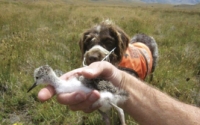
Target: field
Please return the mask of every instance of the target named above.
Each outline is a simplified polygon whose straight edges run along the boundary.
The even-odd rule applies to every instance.
[[[145,33],[154,37],[158,43],[159,49],[159,58],[158,65],[154,74],[154,78],[152,82],[147,82],[175,98],[183,102],[198,106],[200,106],[200,20],[200,6],[178,6],[150,4],[150,5],[135,3],[112,4],[78,1],[74,2],[69,0],[57,1],[52,0],[48,1],[20,0],[22,1],[0,0],[0,113],[0,124],[5,125],[9,124],[22,125],[29,125],[36,124],[45,125],[49,124],[82,125],[103,125],[100,114],[96,112],[90,114],[86,114],[82,112],[73,112],[69,110],[67,106],[57,104],[56,97],[42,104],[37,98],[37,94],[41,87],[38,87],[29,93],[27,93],[27,89],[33,84],[33,72],[36,67],[47,64],[56,69],[66,72],[81,66],[81,56],[78,44],[81,34],[87,29],[105,19],[111,19],[125,31],[130,37],[137,33]],[[112,124],[114,125],[118,124],[116,112],[114,110],[111,112]],[[130,116],[126,115],[126,119],[127,125],[138,125]]]

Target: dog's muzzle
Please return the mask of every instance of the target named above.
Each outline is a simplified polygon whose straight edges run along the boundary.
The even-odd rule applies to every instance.
[[[100,46],[95,46],[92,48],[90,49],[96,49],[96,48],[100,49],[100,51],[104,53],[106,56],[100,61],[106,61],[110,62],[110,60],[109,56],[113,53],[116,48],[116,47],[114,48],[110,51],[109,51],[104,48]],[[84,66],[88,66],[85,64],[86,58],[86,57],[84,56],[82,64]]]

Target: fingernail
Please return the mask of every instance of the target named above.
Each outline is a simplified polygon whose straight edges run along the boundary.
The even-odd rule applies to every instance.
[[[97,97],[93,94],[89,97],[89,101],[93,102],[97,100]]]
[[[80,94],[77,94],[75,97],[76,101],[83,101],[83,99]]]

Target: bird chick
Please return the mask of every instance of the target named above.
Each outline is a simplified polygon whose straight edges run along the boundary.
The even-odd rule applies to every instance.
[[[94,106],[100,105],[101,107],[98,109],[102,116],[106,124],[106,125],[110,125],[110,121],[107,113],[112,107],[117,110],[120,120],[122,125],[125,125],[125,119],[123,110],[119,107],[117,106],[122,103],[123,103],[127,100],[128,96],[127,92],[114,86],[111,82],[103,80],[97,79],[87,79],[82,76],[76,77],[74,76],[67,80],[63,80],[58,77],[50,66],[46,65],[35,69],[34,74],[34,84],[29,88],[27,92],[31,91],[33,88],[40,84],[49,84],[54,87],[57,94],[64,93],[69,93],[78,91],[82,91],[86,93],[89,93],[94,90],[98,90],[100,94],[100,99],[96,101],[93,105]]]

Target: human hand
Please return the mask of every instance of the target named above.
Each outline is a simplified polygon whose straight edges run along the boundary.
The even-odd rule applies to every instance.
[[[61,79],[65,79],[66,80],[73,76],[79,75],[83,75],[84,77],[89,78],[89,79],[98,77],[99,78],[105,79],[110,81],[116,86],[120,86],[120,84],[123,78],[120,70],[119,70],[111,64],[107,62],[96,62],[86,67],[79,68],[69,72],[61,76]],[[80,110],[82,110],[87,113],[91,112],[100,107],[101,106],[94,107],[91,105],[95,102],[100,98],[100,95],[98,91],[95,90],[88,94],[81,92],[65,93],[57,95],[57,99],[59,103],[66,105],[68,105],[70,108],[71,109],[75,111]],[[41,89],[38,95],[39,100],[44,101],[45,101],[51,98],[55,93],[55,91],[53,87],[52,86],[48,86],[42,89]]]
[[[92,104],[98,100],[100,96],[98,91],[95,90],[88,94],[87,94],[83,92],[78,92],[68,93],[58,94],[57,97],[58,102],[65,105],[68,105],[71,110],[75,111],[79,110],[83,110],[85,113],[89,113],[99,108],[99,106],[95,107],[92,107]],[[53,87],[49,85],[39,91],[38,95],[38,99],[43,102],[48,100],[56,94],[56,93]]]

